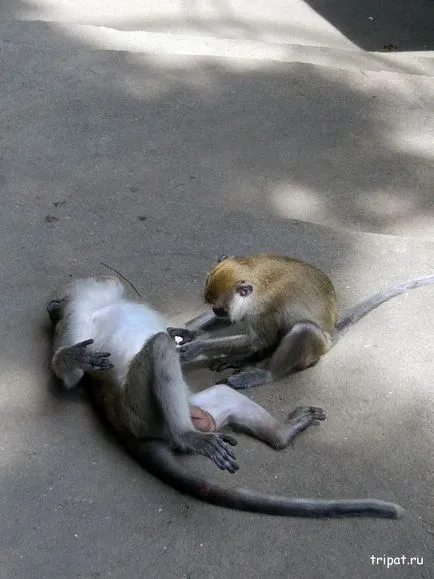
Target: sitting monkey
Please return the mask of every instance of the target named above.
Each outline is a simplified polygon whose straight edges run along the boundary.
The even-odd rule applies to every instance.
[[[302,370],[317,363],[349,328],[381,304],[411,289],[434,283],[434,275],[419,277],[397,284],[367,299],[339,316],[335,291],[331,281],[323,272],[311,265],[298,259],[272,254],[257,254],[245,257],[221,257],[209,273],[206,281],[204,295],[205,300],[212,308],[185,326],[184,334],[185,342],[179,348],[182,361],[189,361],[201,354],[212,356],[226,354],[225,358],[213,360],[210,366],[212,370],[220,371],[227,368],[235,368],[242,371],[229,377],[226,383],[236,389],[245,389],[279,379],[293,372]],[[230,323],[243,322],[246,327],[246,333],[225,337],[200,337],[200,332],[213,325],[218,318],[226,318]],[[259,362],[265,362],[265,367],[252,366]]]

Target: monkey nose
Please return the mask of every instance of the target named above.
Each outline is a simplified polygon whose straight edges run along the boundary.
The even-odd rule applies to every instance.
[[[214,307],[212,309],[214,314],[218,317],[226,318],[228,315],[227,311],[224,308]]]

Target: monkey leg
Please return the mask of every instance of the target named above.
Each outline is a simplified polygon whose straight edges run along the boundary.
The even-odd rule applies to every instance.
[[[211,432],[201,432],[195,429],[190,411],[188,396],[188,388],[183,377],[179,358],[174,341],[163,331],[153,336],[136,356],[130,366],[123,392],[130,429],[138,438],[149,437],[162,437],[168,439],[175,448],[186,453],[191,452],[201,454],[211,459],[220,469],[234,472],[239,469],[235,458],[228,445],[236,445],[236,440],[229,436]]]
[[[217,429],[229,426],[247,433],[264,442],[275,449],[284,449],[296,435],[318,421],[326,419],[323,409],[312,407],[300,407],[290,413],[287,419],[282,423],[278,421],[262,407],[244,395],[222,384],[218,384],[194,395],[190,398],[190,402],[212,416]]]
[[[113,366],[108,359],[112,355],[107,352],[97,352],[87,349],[95,340],[89,339],[71,346],[60,348],[54,355],[52,361],[52,367],[55,374],[62,380],[65,387],[69,389],[77,385],[83,376],[85,372],[92,372],[111,369]]]
[[[302,370],[314,364],[329,350],[331,342],[329,337],[316,323],[309,321],[303,321],[295,324],[290,331],[282,339],[271,358],[267,369],[253,368],[248,368],[229,377],[227,382],[233,389],[245,389],[270,382],[283,377],[293,372]]]
[[[294,325],[288,334],[285,335],[271,358],[270,362],[269,369],[274,379],[278,379],[292,372],[303,370],[313,365],[329,350],[331,343],[330,337],[324,332],[320,326],[313,322],[309,321],[302,321]]]

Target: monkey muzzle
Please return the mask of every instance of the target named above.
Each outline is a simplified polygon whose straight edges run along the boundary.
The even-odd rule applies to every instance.
[[[220,318],[226,318],[228,317],[228,313],[224,308],[214,307],[212,308],[214,315]]]

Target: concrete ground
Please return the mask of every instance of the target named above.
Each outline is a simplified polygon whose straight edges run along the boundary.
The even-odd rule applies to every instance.
[[[82,578],[210,579],[215,578],[331,579],[433,576],[433,346],[434,288],[422,288],[385,305],[358,324],[318,366],[279,383],[255,389],[248,394],[280,417],[299,404],[321,405],[329,420],[301,435],[292,448],[278,454],[240,434],[237,453],[242,469],[235,475],[224,475],[205,460],[194,456],[186,462],[229,487],[237,484],[276,493],[319,497],[375,497],[397,502],[407,509],[403,520],[299,520],[239,513],[201,504],[164,486],[141,469],[108,437],[81,391],[64,396],[50,377],[48,365],[50,346],[44,302],[53,290],[70,277],[105,272],[101,260],[122,271],[149,301],[179,323],[202,309],[201,288],[208,268],[220,254],[270,250],[301,257],[323,268],[334,279],[342,308],[400,279],[434,272],[433,136],[434,132],[434,4],[429,0],[366,2],[299,0],[180,2],[5,0],[0,7],[0,158],[2,274],[0,415],[1,419],[0,577],[5,579]],[[372,565],[371,557],[419,557],[412,565]],[[195,389],[214,383],[213,373],[194,370],[188,376]]]

